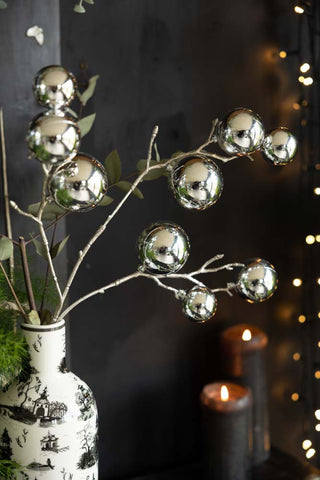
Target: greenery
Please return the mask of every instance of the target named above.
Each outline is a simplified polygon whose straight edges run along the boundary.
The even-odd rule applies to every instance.
[[[19,464],[13,461],[9,460],[0,460],[0,479],[9,480],[15,480],[17,471],[21,471],[23,467]]]

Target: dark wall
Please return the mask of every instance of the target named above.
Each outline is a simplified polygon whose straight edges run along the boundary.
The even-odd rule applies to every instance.
[[[172,296],[144,280],[134,281],[82,305],[71,317],[73,368],[93,387],[100,410],[101,471],[104,478],[114,478],[193,460],[200,456],[198,395],[203,384],[219,376],[218,333],[227,325],[243,321],[260,325],[270,334],[269,373],[272,439],[274,443],[291,452],[299,451],[301,430],[298,408],[290,403],[290,395],[296,388],[291,356],[295,350],[296,319],[299,303],[290,281],[297,273],[297,195],[298,161],[285,168],[272,168],[257,154],[255,164],[243,158],[222,166],[225,183],[224,195],[216,206],[203,213],[189,212],[178,207],[164,179],[143,185],[144,201],[132,198],[91,252],[72,291],[71,298],[135,270],[137,263],[135,248],[136,238],[145,226],[158,219],[174,220],[184,228],[191,238],[192,254],[186,269],[191,269],[216,253],[225,252],[227,262],[260,255],[276,264],[280,278],[278,294],[266,304],[250,305],[237,298],[220,295],[218,312],[214,320],[206,325],[194,325],[183,317],[180,306]],[[81,63],[88,63],[89,75],[101,74],[97,90],[86,111],[97,113],[96,125],[81,147],[102,161],[113,148],[119,149],[125,174],[132,172],[138,159],[145,157],[147,144],[153,125],[159,124],[158,147],[163,158],[179,149],[187,150],[200,144],[208,133],[211,120],[236,106],[251,107],[262,115],[267,129],[282,124],[296,126],[292,106],[296,93],[288,71],[274,54],[283,42],[287,46],[292,34],[289,2],[185,0],[108,0],[87,8],[87,15],[75,16],[66,2],[62,2],[62,62],[79,76]],[[69,216],[67,223],[74,235],[69,247],[69,262],[73,261],[86,239],[113,207],[99,209],[83,217]],[[227,282],[227,276],[221,275],[207,280],[210,285],[218,286]]]

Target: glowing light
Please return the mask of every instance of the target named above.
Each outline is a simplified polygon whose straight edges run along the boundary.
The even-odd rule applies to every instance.
[[[301,358],[301,354],[298,352],[297,352],[293,354],[293,360],[295,361],[299,361]]]
[[[312,442],[308,439],[304,440],[302,443],[302,447],[304,450],[308,450],[312,445]]]
[[[320,370],[316,370],[318,371],[315,371],[314,376],[316,379],[320,379]]]
[[[220,396],[222,401],[225,402],[229,400],[229,391],[226,385],[222,385],[221,388],[220,392]]]
[[[309,459],[313,457],[315,455],[316,451],[314,448],[310,448],[306,453],[306,458]]]
[[[300,123],[301,123],[302,126],[306,126],[307,124],[307,120],[306,119],[302,119]]]
[[[309,86],[313,84],[313,78],[311,77],[307,77],[305,78],[304,79],[302,83],[306,86]]]
[[[242,336],[242,340],[248,342],[246,341],[250,341],[252,339],[252,335],[250,330],[249,329],[245,329],[243,332]]]
[[[293,103],[293,109],[297,111],[301,109],[299,108],[301,108],[299,103]]]
[[[303,14],[305,10],[304,9],[301,5],[295,5],[294,8],[295,13],[299,14]]]
[[[300,71],[303,73],[305,73],[309,71],[311,67],[309,63],[303,63],[300,67]]]
[[[308,104],[307,100],[303,99],[305,100],[302,100],[301,104],[303,107],[307,107],[308,105]]]
[[[315,430],[318,432],[320,432],[320,423],[315,425]]]
[[[320,285],[320,278],[316,278],[318,279],[316,280],[319,285]]]
[[[318,235],[320,234],[316,235],[315,240],[316,238],[316,242],[320,243],[320,235]]]
[[[320,195],[320,187],[315,187],[314,190],[313,189],[315,195]]]
[[[317,420],[320,420],[320,409],[317,409],[315,412],[315,416]]]
[[[298,77],[298,81],[301,83],[304,83],[305,79],[305,77],[301,75],[301,76]]]
[[[316,240],[314,236],[315,235],[307,235],[305,239],[305,242],[309,245],[310,245],[314,244]]]
[[[298,287],[300,287],[301,286],[303,282],[302,283],[302,279],[298,278],[294,278],[292,282],[293,286]]]
[[[305,323],[306,321],[306,316],[304,315],[299,315],[298,320],[299,323]]]
[[[292,401],[297,402],[299,399],[300,398],[298,393],[293,393],[291,396]]]
[[[279,53],[279,57],[283,59],[287,57],[287,52],[283,50],[282,49]]]

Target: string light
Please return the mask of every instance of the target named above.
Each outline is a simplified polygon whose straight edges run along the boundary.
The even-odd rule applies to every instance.
[[[313,189],[315,195],[320,195],[320,187],[315,187],[314,190]]]
[[[315,425],[315,430],[318,432],[320,432],[320,423],[319,423]]]
[[[293,355],[293,360],[295,361],[299,361],[301,358],[301,354],[299,352],[295,352]]]
[[[309,71],[311,67],[309,63],[303,63],[300,67],[300,71],[303,73],[305,73]]]
[[[315,238],[316,240],[316,242],[320,243],[320,236],[318,233]]]
[[[305,242],[309,245],[310,245],[314,244],[316,240],[314,235],[307,235],[305,239]]]
[[[285,50],[281,50],[278,55],[279,55],[280,58],[283,59],[287,57],[287,52]]]
[[[298,80],[300,83],[304,83],[305,79],[306,78],[302,75],[301,74],[298,78]]]
[[[299,323],[305,323],[306,321],[306,316],[304,315],[299,315],[298,320]]]
[[[320,409],[318,409],[315,411],[315,415],[316,419],[320,421]]]
[[[317,345],[318,347],[319,349],[320,347],[320,340]]]
[[[313,457],[315,455],[316,451],[314,448],[310,448],[306,453],[306,458],[309,459]]]
[[[303,5],[295,5],[294,8],[295,13],[299,14],[303,14],[305,10],[304,9],[302,6]]]
[[[301,107],[299,103],[293,103],[292,108],[293,106],[293,109],[297,111],[300,110]]]
[[[314,374],[314,376],[316,379],[320,379],[320,372],[318,369]]]
[[[314,81],[312,77],[309,76],[309,77],[304,78],[303,82],[302,82],[305,86],[309,86],[313,84],[313,80]]]
[[[302,447],[304,450],[308,450],[312,445],[312,444],[311,440],[307,439],[305,439],[302,443]]]
[[[316,281],[319,286],[320,284],[320,278],[318,277]]]
[[[291,397],[291,398],[293,402],[297,402],[299,399],[300,398],[298,392],[297,394],[296,392],[292,394]]]
[[[302,283],[302,279],[298,278],[295,278],[294,280],[293,278],[292,285],[296,287],[300,287],[301,286],[303,282]]]

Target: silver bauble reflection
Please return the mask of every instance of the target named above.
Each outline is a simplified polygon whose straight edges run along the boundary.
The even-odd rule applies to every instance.
[[[215,315],[217,308],[217,300],[215,295],[212,291],[205,287],[199,286],[195,286],[187,292],[182,301],[182,305],[183,313],[193,321],[197,323],[203,323],[207,321]]]
[[[77,124],[71,116],[62,114],[56,115],[50,112],[46,112],[38,115],[34,118],[30,124],[26,139],[27,144],[30,151],[37,159],[43,162],[51,164],[59,163],[72,158],[77,154],[80,145],[81,135],[80,130]]]
[[[182,206],[188,209],[200,210],[204,210],[217,202],[221,195],[223,187],[223,178],[221,172],[216,164],[210,158],[188,158],[181,161],[172,169],[170,177],[170,184],[177,200]]]
[[[150,273],[163,274],[171,274],[179,271],[185,263],[189,255],[190,247],[188,236],[181,227],[173,223],[162,223],[158,222],[143,231],[138,240],[138,251],[140,260],[144,269]]]
[[[217,138],[220,148],[229,154],[234,155],[234,154],[245,155],[259,150],[264,139],[264,128],[260,117],[250,109],[242,108],[237,108],[225,116],[219,124],[217,130]]]
[[[74,212],[81,212],[86,211],[96,206],[102,199],[107,189],[107,178],[104,169],[96,159],[84,153],[79,153],[72,161],[61,167],[53,174],[49,184],[49,191],[55,203],[66,210]]]
[[[273,295],[277,287],[278,281],[277,273],[273,266],[267,261],[259,258],[255,258],[248,261],[238,274],[236,285],[237,292],[244,298],[251,303],[258,303],[268,299]]]
[[[34,80],[33,89],[36,100],[41,105],[53,109],[60,109],[69,105],[74,98],[76,93],[76,80],[73,74],[68,71],[63,67],[58,65],[51,65],[41,69],[36,75]]]
[[[293,134],[285,127],[280,127],[273,130],[267,134],[263,142],[262,151],[267,160],[271,161],[275,165],[285,165],[291,162],[296,154],[297,148],[297,141]]]

